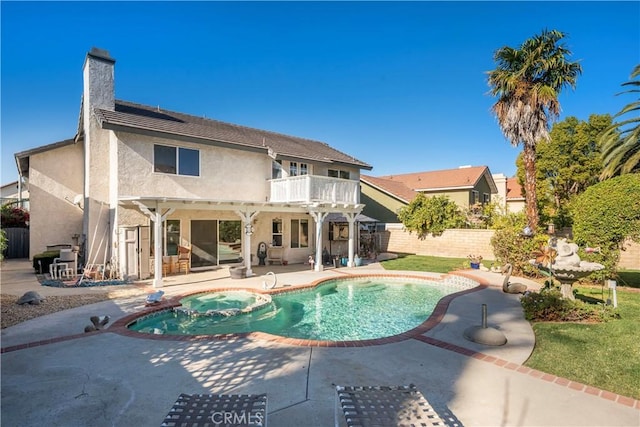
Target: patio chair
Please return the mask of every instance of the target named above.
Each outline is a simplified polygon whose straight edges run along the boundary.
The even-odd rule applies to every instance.
[[[191,248],[182,246],[178,246],[178,258],[177,262],[178,272],[184,271],[187,275],[190,270],[190,260]]]
[[[335,408],[335,426],[340,427],[338,412],[340,407],[345,419],[347,427],[386,426],[444,426],[448,425],[435,411],[414,384],[406,386],[336,386],[337,396]]]
[[[180,394],[178,398],[161,425],[162,427],[213,426],[263,427],[267,427],[267,394],[246,395],[184,394]]]
[[[172,272],[171,265],[171,257],[169,256],[163,256],[162,259],[162,272],[163,276],[167,276],[168,274]]]

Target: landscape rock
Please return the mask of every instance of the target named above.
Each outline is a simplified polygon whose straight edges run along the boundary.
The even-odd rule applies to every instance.
[[[27,291],[23,296],[18,299],[17,304],[21,305],[28,304],[34,305],[38,305],[43,301],[45,301],[45,298],[41,296],[41,295],[34,291]]]

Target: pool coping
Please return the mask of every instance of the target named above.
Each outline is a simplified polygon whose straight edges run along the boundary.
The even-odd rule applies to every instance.
[[[133,338],[166,341],[194,342],[216,340],[226,340],[247,338],[296,346],[309,347],[365,347],[399,342],[415,338],[424,334],[435,327],[442,321],[451,302],[457,297],[485,289],[489,286],[488,282],[476,276],[458,273],[443,274],[438,277],[429,277],[406,274],[349,274],[345,276],[351,279],[379,277],[442,281],[449,276],[458,276],[472,280],[479,284],[472,288],[459,291],[445,296],[438,301],[431,314],[425,321],[416,327],[402,333],[386,337],[362,340],[333,341],[293,338],[280,336],[262,332],[255,332],[207,335],[172,335],[143,333],[129,329],[130,325],[142,317],[181,306],[179,301],[183,298],[193,295],[211,292],[240,291],[271,295],[308,290],[333,280],[340,279],[335,277],[318,279],[306,284],[294,285],[280,288],[263,290],[254,288],[234,287],[224,287],[196,291],[174,296],[158,305],[152,306],[136,313],[132,313],[117,320],[103,332],[110,332]]]

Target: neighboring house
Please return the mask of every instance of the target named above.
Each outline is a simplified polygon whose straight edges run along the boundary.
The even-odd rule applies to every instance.
[[[493,177],[498,191],[498,195],[504,208],[506,213],[516,213],[524,211],[525,203],[525,198],[522,192],[522,189],[516,177],[507,178],[504,174],[494,174]]]
[[[16,206],[29,210],[29,194],[27,190],[22,186],[20,181],[15,181],[8,184],[2,185],[0,188],[0,205],[10,204]]]
[[[465,166],[455,169],[441,170],[376,177],[361,175],[361,185],[362,201],[366,206],[362,214],[378,219],[382,222],[393,223],[399,222],[397,215],[398,209],[409,204],[419,192],[429,196],[447,196],[461,208],[466,209],[475,204],[489,203],[493,194],[498,194],[498,189],[487,166]]]
[[[179,246],[190,247],[191,269],[212,268],[225,264],[243,264],[252,275],[252,266],[265,259],[258,256],[258,248],[273,247],[290,263],[306,262],[313,254],[316,270],[322,269],[322,250],[330,232],[325,220],[330,213],[337,213],[348,219],[349,265],[353,266],[356,215],[362,211],[359,187],[360,169],[371,170],[371,166],[320,142],[226,123],[114,99],[114,60],[107,51],[94,48],[87,54],[84,65],[84,88],[78,130],[74,138],[15,154],[20,176],[28,183],[31,199],[31,257],[51,244],[66,243],[78,237],[85,263],[101,263],[117,269],[121,277],[147,278],[153,269],[155,286],[162,286],[163,269],[159,257],[176,256]]]

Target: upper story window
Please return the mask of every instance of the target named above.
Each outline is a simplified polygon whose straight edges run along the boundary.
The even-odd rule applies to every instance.
[[[308,173],[308,166],[306,163],[290,162],[289,163],[289,176],[296,176],[307,175]]]
[[[483,193],[483,203],[489,203],[491,201],[490,198],[490,194],[487,193]]]
[[[472,196],[471,204],[474,205],[478,203],[479,203],[479,192],[475,190],[472,190],[471,194]]]
[[[272,163],[272,179],[277,179],[282,178],[282,160],[273,160]]]
[[[200,161],[199,150],[191,149],[180,147],[167,146],[154,144],[154,172],[191,176],[200,176]]]
[[[346,179],[350,179],[350,171],[329,169],[328,172],[328,177]]]

